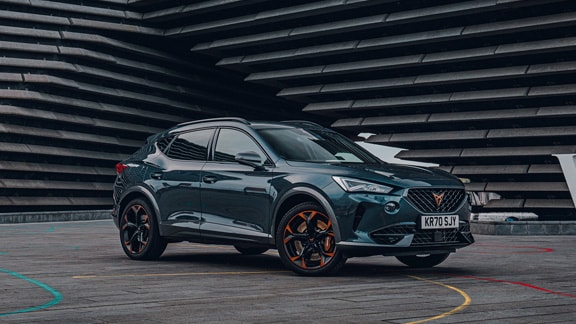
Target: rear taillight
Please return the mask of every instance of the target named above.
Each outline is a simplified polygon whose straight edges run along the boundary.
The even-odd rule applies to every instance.
[[[121,163],[117,163],[116,166],[116,171],[117,175],[121,174],[128,166],[128,165]]]

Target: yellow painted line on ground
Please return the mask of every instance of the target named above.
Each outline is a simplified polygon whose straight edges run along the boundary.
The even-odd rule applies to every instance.
[[[146,274],[135,274],[113,275],[94,275],[74,276],[71,278],[76,279],[107,279],[116,278],[139,277],[160,277],[183,276],[187,276],[210,275],[245,275],[266,274],[277,273],[290,272],[288,271],[255,271],[233,272],[199,272],[177,273],[168,273]]]
[[[408,276],[409,277],[421,281],[427,282],[447,288],[455,291],[459,293],[464,299],[464,303],[457,307],[449,311],[436,316],[417,321],[406,323],[409,324],[413,324],[422,323],[435,320],[441,319],[463,310],[465,308],[470,305],[471,299],[468,294],[461,290],[457,288],[440,282],[434,281],[419,277],[415,276]]]

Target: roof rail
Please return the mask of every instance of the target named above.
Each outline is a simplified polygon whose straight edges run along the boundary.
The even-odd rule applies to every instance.
[[[221,117],[217,118],[214,118],[197,120],[185,122],[178,124],[177,127],[191,125],[201,123],[209,122],[228,121],[234,121],[242,123],[246,125],[250,125],[250,122],[249,122],[245,119],[237,117]]]
[[[296,126],[307,126],[312,127],[325,128],[325,127],[319,124],[313,122],[302,120],[287,120],[281,122],[289,124]]]

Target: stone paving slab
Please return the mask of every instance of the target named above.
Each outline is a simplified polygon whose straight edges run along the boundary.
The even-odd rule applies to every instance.
[[[36,212],[0,213],[0,224],[36,223],[43,222],[58,222],[75,221],[98,220],[103,220],[110,219],[111,215],[111,210],[90,210],[88,211],[58,211]]]
[[[476,235],[477,243],[460,250],[438,267],[426,269],[409,269],[391,257],[351,258],[338,276],[314,278],[302,277],[284,269],[275,250],[258,256],[242,256],[231,247],[182,243],[170,245],[161,260],[148,262],[130,260],[122,253],[117,230],[110,220],[0,225],[0,323],[322,323],[406,323],[420,321],[438,323],[572,323],[576,317],[576,236],[508,236]]]

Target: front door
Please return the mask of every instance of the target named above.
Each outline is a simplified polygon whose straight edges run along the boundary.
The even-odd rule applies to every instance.
[[[269,215],[271,202],[270,179],[273,175],[272,169],[270,165],[263,171],[257,171],[252,167],[238,163],[234,158],[239,152],[254,152],[259,154],[264,162],[267,158],[260,146],[248,134],[236,129],[223,128],[219,132],[215,146],[214,159],[205,164],[202,174],[202,190],[201,194],[202,206],[202,223],[200,228],[204,239],[223,239],[233,237],[235,241],[244,240],[248,243],[253,242],[268,243],[270,223]]]

